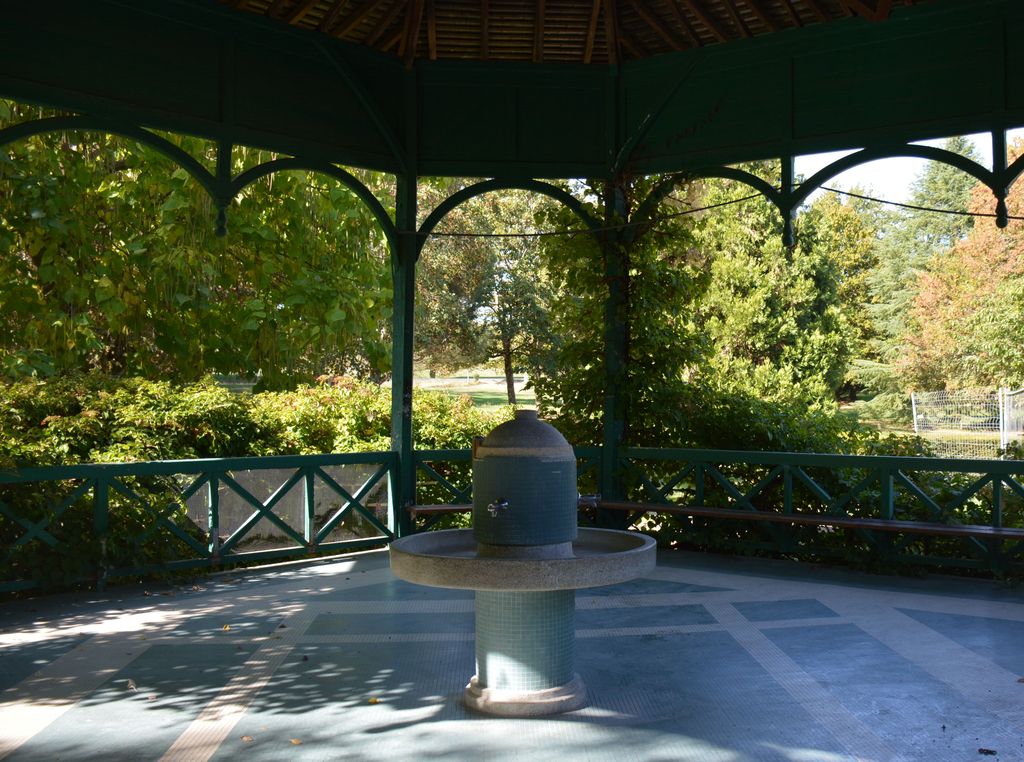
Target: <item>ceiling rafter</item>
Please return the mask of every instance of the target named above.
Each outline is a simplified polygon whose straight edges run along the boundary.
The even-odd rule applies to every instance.
[[[633,58],[720,44],[857,15],[877,23],[892,17],[893,9],[924,4],[923,0],[478,0],[279,0],[208,0],[285,24],[307,28],[397,56],[410,66],[415,59],[492,60],[531,62],[568,62],[617,65]]]
[[[826,22],[828,18],[821,8],[817,0],[804,0],[805,4],[811,11],[818,22]]]
[[[400,43],[399,56],[403,58],[407,67],[411,68],[417,50],[424,11],[425,0],[410,0],[411,11],[406,18],[407,22],[405,32]]]
[[[283,8],[287,4],[289,0],[275,0],[268,8],[265,15],[271,18],[279,18],[280,13]]]
[[[296,24],[300,22],[319,1],[320,0],[305,0],[288,15],[287,22],[290,24]]]
[[[317,31],[324,32],[329,32],[332,25],[340,13],[344,5],[344,2],[336,2],[322,18],[317,27]]]
[[[536,0],[536,7],[534,31],[533,56],[534,63],[538,63],[543,61],[544,53],[545,12],[545,0]]]
[[[744,0],[747,6],[769,30],[771,32],[775,32],[779,31],[779,27],[777,23],[762,5],[760,0]]]
[[[429,60],[437,60],[437,29],[435,11],[435,0],[427,0],[426,3],[428,40],[428,52]]]
[[[624,30],[620,28],[618,31],[618,40],[623,49],[635,58],[643,58],[648,55],[647,51],[639,41],[634,39]]]
[[[724,6],[729,14],[737,29],[740,35],[744,37],[751,37],[752,34],[749,28],[743,20],[733,3],[725,2]]]
[[[703,44],[699,36],[690,23],[685,17],[675,0],[668,0],[667,4],[680,27],[692,43],[693,47],[702,47]]]
[[[643,1],[633,0],[628,0],[630,4],[640,18],[663,40],[671,47],[675,50],[679,51],[685,48],[676,38],[667,31],[667,25],[662,21],[654,16],[654,12],[645,8]]]
[[[697,18],[711,33],[720,42],[725,42],[729,39],[728,36],[715,19],[699,5],[696,0],[682,0],[685,7],[691,11]]]
[[[396,0],[390,9],[366,39],[365,44],[372,46],[377,43],[392,25],[399,14],[408,4],[402,0]],[[391,41],[391,44],[384,48],[385,50],[391,47],[395,43]]]
[[[606,39],[608,60],[609,64],[616,65],[619,61],[619,38],[617,26],[617,16],[615,12],[614,0],[602,0]]]
[[[590,15],[584,50],[584,64],[591,64],[601,6],[601,0],[593,0]]]
[[[480,43],[481,53],[481,58],[486,61],[489,57],[489,26],[490,22],[489,5],[489,0],[481,0],[481,39]]]
[[[335,36],[342,37],[348,34],[360,25],[367,17],[374,8],[381,4],[372,0],[366,0],[363,4],[354,10],[350,15],[343,19],[336,29],[332,32]],[[339,3],[336,7],[344,5],[344,3]]]
[[[892,7],[892,0],[876,0],[876,5],[873,7],[863,0],[839,0],[841,4],[853,13],[864,17],[872,21],[883,21],[889,18]]]
[[[781,4],[787,15],[795,27],[802,27],[802,22],[798,13],[793,5],[791,0],[781,0]]]

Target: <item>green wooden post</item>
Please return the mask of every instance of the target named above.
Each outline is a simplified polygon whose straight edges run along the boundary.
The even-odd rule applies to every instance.
[[[627,422],[624,394],[627,367],[627,345],[628,273],[623,237],[618,230],[606,230],[601,237],[601,246],[604,263],[604,274],[608,289],[605,306],[604,348],[605,370],[605,383],[603,413],[603,436],[601,458],[601,493],[603,497],[614,500],[624,498],[620,458]],[[610,181],[605,185],[605,227],[626,221],[625,199],[621,186]],[[611,511],[599,511],[598,525],[624,528],[627,516]]]
[[[880,496],[880,518],[891,521],[894,517],[894,479],[892,470],[888,468],[882,468],[879,472]]]
[[[94,486],[93,515],[93,533],[99,547],[99,559],[96,571],[96,590],[104,590],[109,565],[107,555],[107,540],[109,532],[109,483],[106,476],[100,475],[96,479]]]
[[[413,454],[412,423],[412,399],[415,281],[415,267],[419,248],[416,234],[417,180],[413,174],[397,176],[396,195],[396,224],[398,231],[397,241],[391,252],[393,285],[392,366],[392,450],[396,455],[396,466],[389,481],[392,527],[399,536],[410,534],[413,528],[407,508],[415,502],[415,466]]]
[[[313,468],[303,469],[304,495],[304,539],[308,551],[312,553],[317,551],[317,533],[315,523],[315,477]]]

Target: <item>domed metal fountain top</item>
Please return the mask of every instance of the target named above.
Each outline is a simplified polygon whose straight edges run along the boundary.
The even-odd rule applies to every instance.
[[[539,419],[535,410],[518,410],[514,419],[498,426],[473,449],[473,536],[480,545],[530,546],[561,545],[552,555],[571,553],[571,542],[577,538],[577,499],[576,456],[568,442],[553,426]]]

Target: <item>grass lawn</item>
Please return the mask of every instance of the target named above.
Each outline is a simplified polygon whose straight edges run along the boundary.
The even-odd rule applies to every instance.
[[[435,378],[415,378],[414,383],[417,387],[437,389],[455,395],[469,395],[477,407],[492,407],[508,404],[505,382],[502,377],[480,376],[479,380],[463,377]],[[524,381],[518,380],[516,386],[517,406],[533,407],[536,403],[533,390],[523,390]]]

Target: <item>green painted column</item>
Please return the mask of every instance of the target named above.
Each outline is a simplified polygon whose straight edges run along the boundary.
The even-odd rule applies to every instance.
[[[626,249],[621,230],[607,230],[602,235],[601,242],[605,279],[608,289],[606,298],[604,339],[605,381],[603,412],[603,434],[600,494],[607,499],[622,499],[624,495],[619,458],[627,424],[627,414],[624,393],[627,368],[628,324],[628,275]],[[623,189],[617,183],[610,181],[606,184],[604,199],[606,228],[625,221],[627,214]],[[625,516],[613,511],[598,511],[598,525],[619,528],[623,527]]]
[[[398,175],[396,186],[396,226],[399,234],[391,252],[393,297],[392,342],[392,450],[397,454],[397,469],[390,482],[394,529],[400,537],[411,532],[412,524],[407,508],[415,502],[415,468],[412,431],[412,395],[415,285],[415,271],[419,248],[416,233],[417,181],[415,175]]]

